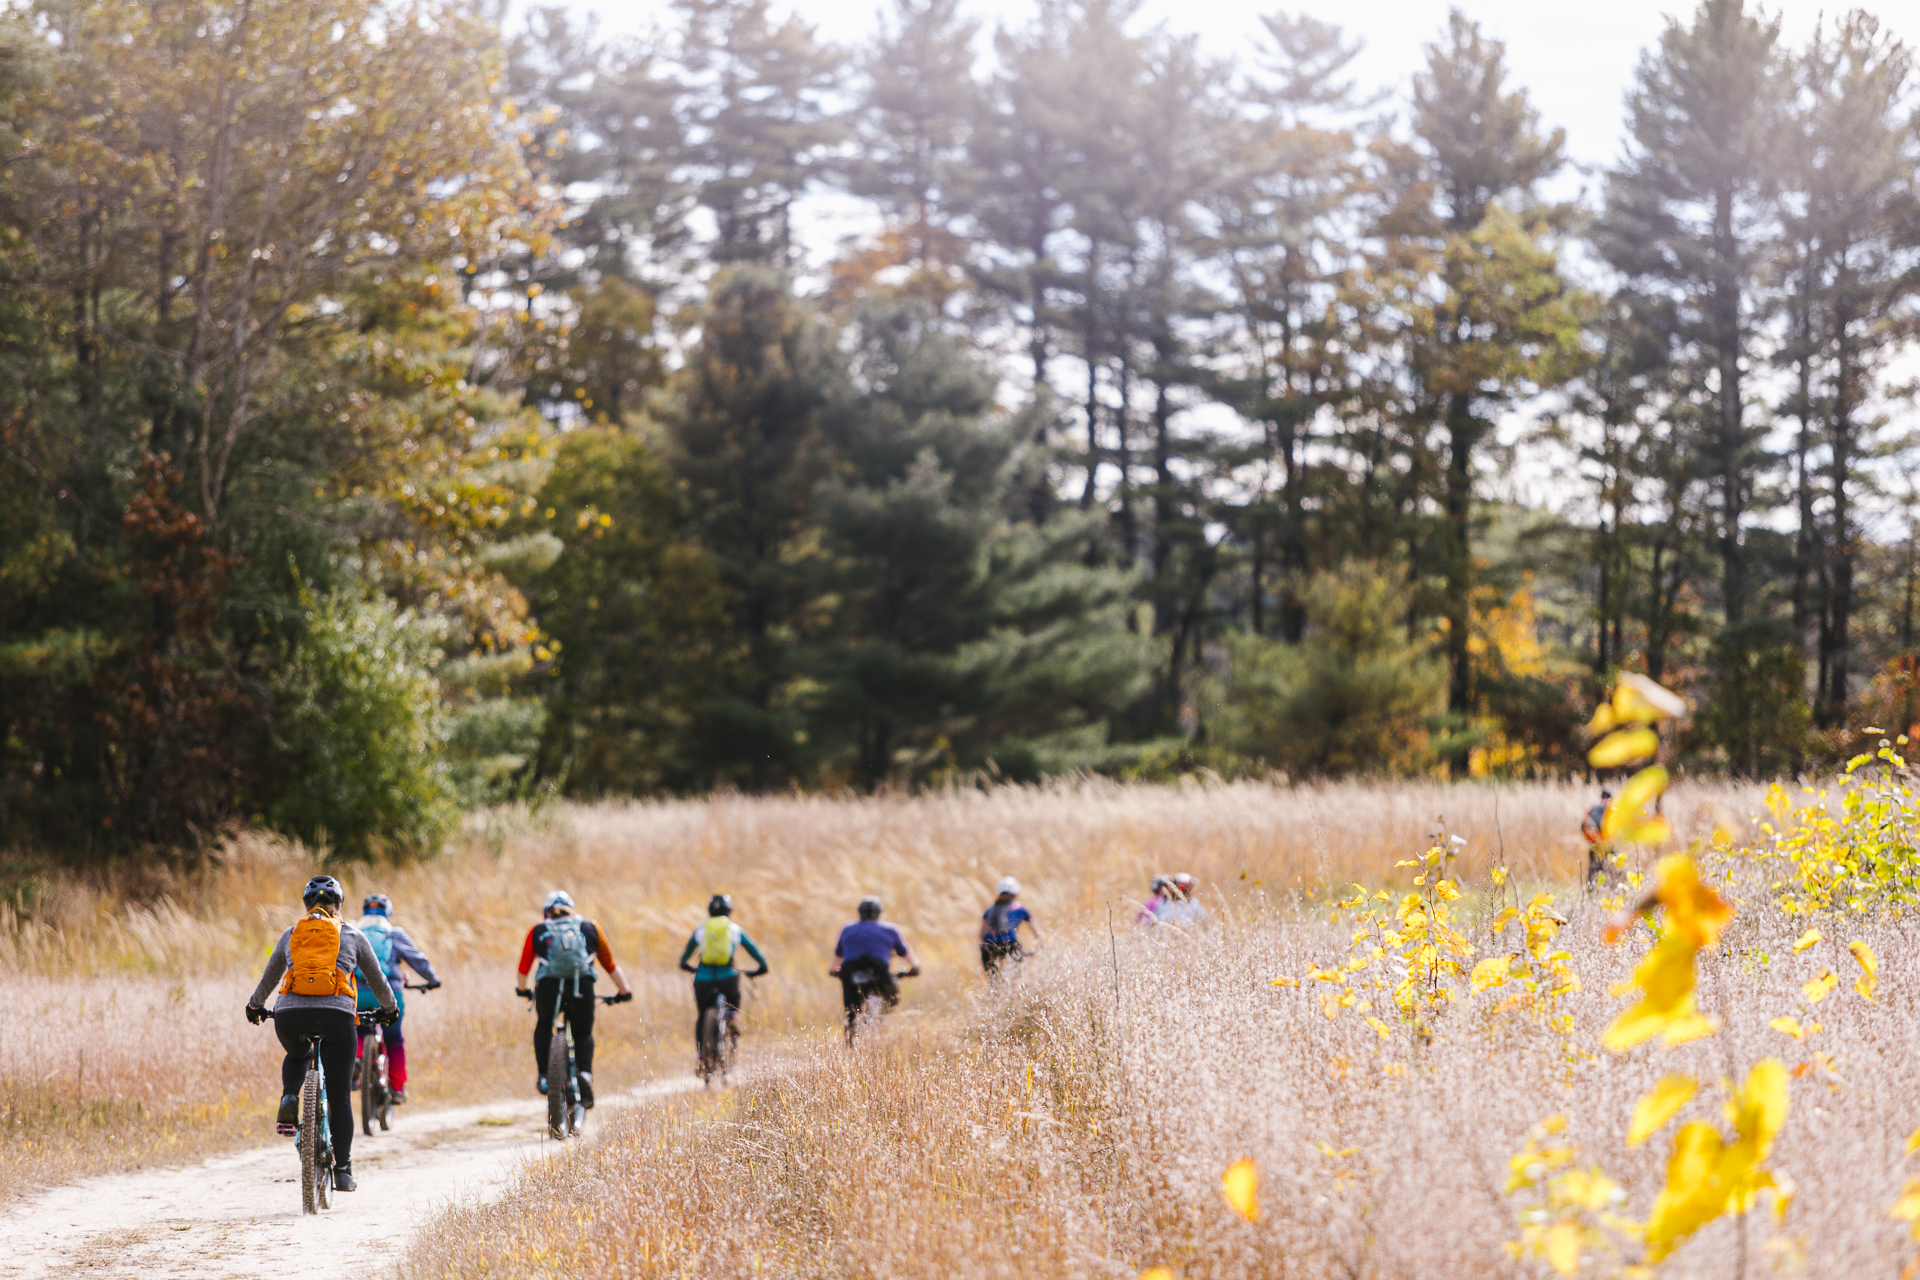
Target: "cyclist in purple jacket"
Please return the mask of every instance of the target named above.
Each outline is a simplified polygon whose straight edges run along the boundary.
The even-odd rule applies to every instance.
[[[869,974],[868,989],[881,997],[889,1008],[898,1003],[899,992],[891,967],[893,956],[901,956],[909,967],[903,976],[918,976],[919,965],[897,927],[879,920],[884,906],[878,897],[868,896],[858,903],[858,919],[843,928],[834,950],[835,959],[829,973],[840,978],[848,1027],[852,1028],[868,993],[855,979],[855,974]]]

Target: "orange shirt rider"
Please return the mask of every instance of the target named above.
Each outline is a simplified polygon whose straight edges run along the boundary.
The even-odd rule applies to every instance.
[[[530,995],[527,978],[536,963],[540,961],[543,971],[535,977],[539,980],[549,980],[544,971],[548,947],[551,920],[575,914],[573,901],[568,893],[556,890],[548,894],[543,906],[543,919],[532,927],[526,936],[517,968],[518,981],[516,994]],[[590,952],[614,983],[619,993],[626,994],[630,991],[623,973],[619,970],[606,938],[592,920],[582,918],[580,922],[581,934]],[[590,976],[584,980],[589,985],[594,979]]]

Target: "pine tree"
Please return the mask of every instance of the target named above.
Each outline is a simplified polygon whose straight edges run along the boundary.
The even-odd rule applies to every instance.
[[[1722,601],[1728,627],[1740,628],[1754,593],[1747,569],[1743,527],[1763,461],[1759,427],[1746,420],[1746,375],[1751,362],[1763,254],[1773,218],[1766,191],[1770,131],[1779,119],[1781,88],[1775,53],[1779,25],[1748,11],[1744,0],[1703,0],[1689,25],[1670,18],[1657,50],[1643,54],[1628,104],[1629,147],[1626,159],[1606,180],[1605,208],[1595,240],[1608,261],[1646,293],[1675,298],[1680,332],[1708,399],[1700,447],[1715,476]]]
[[[722,775],[758,788],[805,776],[812,754],[795,680],[797,650],[831,621],[826,563],[819,548],[815,496],[833,464],[823,416],[845,374],[834,331],[813,309],[795,297],[789,277],[774,268],[744,264],[718,274],[700,318],[700,333],[659,410],[671,443],[673,467],[687,488],[702,542],[713,556],[731,624],[744,651],[732,695],[711,705],[715,741],[726,741],[729,755]]]
[[[1856,11],[1817,33],[1796,65],[1795,143],[1782,166],[1786,192],[1783,238],[1793,266],[1790,310],[1796,341],[1787,354],[1798,376],[1792,407],[1801,420],[1798,466],[1803,556],[1815,556],[1822,594],[1814,720],[1822,728],[1844,725],[1849,698],[1860,527],[1857,512],[1862,462],[1874,457],[1886,418],[1876,415],[1879,378],[1898,343],[1899,317],[1920,288],[1915,269],[1920,260],[1920,194],[1914,179],[1918,148],[1907,110],[1913,75],[1912,54],[1871,16]],[[1815,441],[1825,446],[1824,491],[1829,513],[1825,530],[1813,527],[1814,482],[1809,454]]]
[[[713,214],[719,235],[709,254],[716,263],[751,261],[786,266],[793,256],[791,208],[812,182],[832,169],[832,151],[845,135],[845,123],[831,108],[848,63],[844,52],[818,41],[812,29],[795,16],[775,23],[769,0],[674,0],[684,20],[676,55],[682,73],[674,109],[679,131],[672,160],[688,174],[697,202]]]
[[[1504,45],[1486,37],[1456,9],[1444,39],[1429,46],[1426,70],[1414,79],[1413,145],[1385,152],[1395,183],[1393,201],[1376,228],[1383,245],[1374,274],[1399,322],[1397,338],[1410,394],[1404,411],[1419,431],[1437,430],[1444,442],[1442,556],[1450,712],[1464,717],[1474,705],[1470,645],[1473,568],[1471,529],[1476,454],[1493,430],[1490,410],[1526,390],[1553,385],[1575,371],[1579,342],[1577,308],[1559,274],[1549,213],[1535,207],[1534,186],[1562,163],[1563,133],[1543,135],[1524,91],[1505,91]]]

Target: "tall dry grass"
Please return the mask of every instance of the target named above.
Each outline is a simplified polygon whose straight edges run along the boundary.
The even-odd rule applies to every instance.
[[[1576,824],[1591,795],[1579,786],[1354,785],[1284,788],[1253,784],[1143,788],[1079,780],[1045,787],[870,798],[740,798],[583,806],[483,815],[442,858],[403,868],[335,868],[354,899],[377,889],[394,895],[398,916],[446,972],[445,989],[409,999],[408,1040],[416,1107],[521,1094],[531,1088],[530,1016],[512,996],[512,963],[545,889],[565,885],[605,928],[640,998],[601,1014],[598,1074],[604,1088],[690,1067],[692,1011],[688,982],[672,965],[713,890],[734,892],[740,922],[770,954],[775,975],[751,987],[747,1010],[758,1041],[819,1032],[838,1019],[838,987],[824,977],[833,939],[862,893],[879,892],[929,967],[909,1001],[921,1014],[964,1007],[975,988],[977,919],[999,875],[1019,875],[1042,927],[1052,933],[1103,929],[1109,912],[1124,924],[1153,871],[1193,870],[1217,905],[1311,890],[1345,880],[1392,881],[1394,862],[1422,844],[1437,818],[1466,839],[1469,866],[1497,852],[1532,880],[1573,879],[1583,862]],[[86,1172],[196,1156],[264,1135],[277,1086],[272,1031],[246,1025],[240,1008],[273,940],[297,913],[297,892],[316,865],[299,846],[251,835],[232,842],[212,868],[192,878],[52,879],[29,915],[0,905],[0,971],[18,995],[0,1009],[0,1196]],[[1745,820],[1759,805],[1754,788],[1679,787],[1667,800],[1683,833]]]
[[[1841,937],[1801,955],[1791,945],[1804,923],[1750,904],[1702,963],[1701,1005],[1723,1021],[1719,1035],[1666,1051],[1652,1045],[1622,1056],[1599,1051],[1600,1033],[1623,1006],[1606,988],[1625,978],[1647,942],[1602,945],[1598,904],[1564,890],[1565,943],[1585,987],[1562,1004],[1573,1020],[1564,1035],[1523,1015],[1493,1016],[1494,993],[1438,1018],[1429,1044],[1398,1028],[1385,1040],[1353,1013],[1326,1018],[1311,991],[1273,987],[1268,979],[1346,956],[1346,932],[1279,903],[1233,902],[1201,933],[1109,938],[1085,929],[1029,964],[1003,998],[981,990],[948,1021],[900,1019],[853,1053],[822,1039],[745,1088],[612,1120],[603,1141],[539,1162],[501,1202],[446,1212],[418,1237],[401,1270],[409,1280],[592,1275],[615,1277],[1133,1277],[1154,1266],[1190,1280],[1536,1276],[1548,1268],[1509,1256],[1520,1204],[1505,1193],[1510,1161],[1544,1117],[1568,1116],[1566,1135],[1628,1191],[1622,1213],[1644,1218],[1661,1183],[1674,1124],[1644,1146],[1625,1145],[1634,1103],[1666,1072],[1685,1071],[1708,1083],[1678,1119],[1722,1122],[1716,1079],[1739,1076],[1764,1055],[1812,1066],[1810,1051],[1766,1024],[1780,1014],[1810,1015],[1799,984],[1848,960]],[[1818,1006],[1819,1046],[1837,1058],[1792,1080],[1788,1122],[1770,1162],[1798,1188],[1783,1221],[1761,1209],[1702,1229],[1659,1272],[1672,1277],[1896,1275],[1916,1248],[1887,1213],[1910,1172],[1905,1137],[1920,1120],[1910,1057],[1920,1029],[1920,963],[1901,924],[1857,929],[1885,958],[1878,1005],[1841,991]],[[1221,1196],[1221,1172],[1241,1156],[1257,1161],[1263,1183],[1257,1224],[1235,1215]],[[1480,915],[1472,933],[1483,954],[1503,952]],[[1590,1255],[1580,1275],[1620,1274]],[[1765,888],[1749,878],[1740,893],[1757,905]]]

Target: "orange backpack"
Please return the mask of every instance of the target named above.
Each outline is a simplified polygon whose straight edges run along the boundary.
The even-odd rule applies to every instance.
[[[323,997],[344,996],[352,1000],[357,994],[352,972],[341,969],[338,964],[341,942],[341,926],[338,920],[323,911],[314,910],[293,926],[288,944],[289,962],[287,975],[280,989],[281,994]]]

